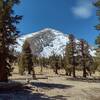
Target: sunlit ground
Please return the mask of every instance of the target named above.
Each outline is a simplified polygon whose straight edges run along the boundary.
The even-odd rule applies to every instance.
[[[27,75],[22,76],[18,75],[18,70],[16,69],[14,70],[13,75],[13,76],[9,78],[11,79],[21,83],[25,84],[27,83],[26,79],[29,78],[30,82],[30,84],[26,85],[26,86],[30,87],[26,89],[22,89],[17,91],[11,91],[0,93],[0,100],[100,100],[100,81],[95,79],[96,78],[92,78],[93,76],[97,77],[99,74],[97,71],[95,75],[92,76],[92,77],[88,77],[88,79],[83,79],[80,77],[76,78],[78,79],[74,79],[71,77],[67,77],[63,74],[65,73],[64,70],[60,70],[59,73],[59,75],[55,75],[52,69],[43,68],[43,72],[41,74],[40,72],[40,68],[38,67],[35,68],[37,80],[33,80],[31,76],[25,76]],[[77,76],[82,76],[82,72],[77,72]]]

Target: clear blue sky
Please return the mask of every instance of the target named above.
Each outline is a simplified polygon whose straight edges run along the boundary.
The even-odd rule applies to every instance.
[[[92,45],[94,45],[94,43],[95,39],[98,34],[98,30],[97,32],[94,27],[98,22],[95,12],[96,10],[94,6],[92,4],[92,0],[20,0],[22,1],[20,5],[14,7],[15,11],[15,13],[19,15],[23,15],[23,18],[21,22],[18,26],[18,28],[21,32],[21,34],[26,34],[41,30],[41,29],[46,28],[53,28],[61,31],[66,34],[68,33],[72,33],[74,34],[76,38],[81,39],[79,38],[83,38],[86,40]]]

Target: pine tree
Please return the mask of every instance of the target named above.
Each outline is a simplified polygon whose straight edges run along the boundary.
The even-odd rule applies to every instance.
[[[95,41],[96,45],[97,45],[96,52],[96,62],[98,65],[98,69],[100,69],[99,67],[100,65],[100,35],[98,36],[97,37]]]
[[[99,67],[100,65],[100,33],[97,37],[95,42],[98,47],[96,49],[96,62],[98,66]],[[94,4],[97,9],[96,14],[97,15],[99,20],[100,20],[100,0],[99,0],[94,3]],[[96,28],[96,30],[100,31],[100,22],[95,26]],[[98,69],[99,69],[99,68],[98,68]]]
[[[34,66],[38,66],[39,64],[39,57],[37,55],[33,55],[33,62]]]
[[[81,39],[79,45],[80,51],[79,49],[80,53],[79,51],[80,56],[79,61],[81,62],[79,62],[83,68],[83,77],[86,77],[87,75],[87,71],[86,73],[87,65],[86,67],[87,63],[91,60],[90,59],[89,46],[87,42],[83,39]],[[89,67],[89,66],[88,65],[88,67]]]
[[[40,69],[41,74],[43,71],[43,66],[44,68],[46,63],[45,62],[45,57],[39,57],[39,64],[41,68]]]
[[[14,58],[15,58],[13,53],[12,53],[14,46],[16,43],[16,39],[18,36],[19,31],[17,31],[16,24],[19,23],[20,19],[21,21],[22,16],[15,15],[14,17],[14,14],[13,7],[15,4],[19,4],[21,2],[18,0],[0,0],[0,81],[6,82],[8,81],[8,77],[10,73],[11,67],[11,62],[13,62]]]
[[[70,52],[69,43],[68,45],[67,43],[66,48],[64,59],[64,68],[66,72],[66,75],[71,76],[72,70],[71,61]]]
[[[24,68],[28,71],[28,74],[31,74],[33,64],[31,50],[30,45],[27,40],[26,40],[23,45],[22,51],[23,57],[23,64]]]
[[[61,56],[55,54],[53,51],[52,56],[49,57],[49,63],[51,67],[52,67],[54,72],[56,73],[54,74],[58,74],[58,70],[60,67],[60,61],[59,63],[60,59],[59,57]]]
[[[94,74],[96,69],[97,69],[97,64],[96,66],[95,60],[90,54],[90,52],[87,57],[86,69],[87,69],[89,75],[91,76],[93,72]]]
[[[24,62],[24,58],[23,53],[19,55],[21,56],[18,57],[17,63],[18,61],[19,73],[21,75],[23,75],[25,71]]]
[[[69,36],[69,42],[66,46],[66,48],[65,52],[66,50],[65,55],[66,69],[66,70],[70,72],[70,75],[72,70],[73,77],[76,77],[75,72],[75,62],[76,64],[75,60],[76,48],[76,46],[75,39],[73,35],[71,33]],[[71,65],[72,67],[73,68],[70,67]],[[69,68],[68,69],[68,67],[69,67]],[[66,73],[67,75],[67,72]]]
[[[60,62],[60,56],[59,55],[55,55],[54,58],[54,70],[55,74],[58,74],[58,69],[60,69],[60,65],[61,67]]]

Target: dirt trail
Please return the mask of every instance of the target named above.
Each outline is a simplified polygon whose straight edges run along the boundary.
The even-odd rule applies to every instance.
[[[51,71],[47,72],[42,73],[44,74],[39,74],[35,73],[37,74],[36,77],[37,75],[37,80],[30,80],[30,84],[27,85],[30,87],[30,90],[18,91],[5,93],[0,94],[0,100],[100,100],[100,82],[92,82],[87,80],[85,81],[69,80],[68,80],[66,76],[60,75],[56,75]],[[21,82],[26,82],[26,77],[24,76],[20,76],[16,74],[14,74],[12,78],[13,79],[14,79]],[[30,75],[29,78],[31,79]]]

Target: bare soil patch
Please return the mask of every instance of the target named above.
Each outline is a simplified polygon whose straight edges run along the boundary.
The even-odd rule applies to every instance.
[[[40,73],[39,69],[36,68],[36,75],[37,79],[35,80],[33,80],[31,76],[28,76],[28,77],[30,80],[30,84],[25,85],[29,88],[27,88],[19,91],[8,92],[2,93],[0,93],[0,100],[100,100],[100,82],[99,80],[85,79],[81,79],[81,77],[76,79],[74,79],[71,77],[67,77],[63,74],[61,74],[65,72],[63,71],[59,71],[59,75],[54,74],[52,70],[50,69],[45,69],[44,68],[43,73]],[[15,75],[13,72],[13,76],[9,78],[15,81],[27,84],[26,83],[26,76],[21,76],[16,73]]]

